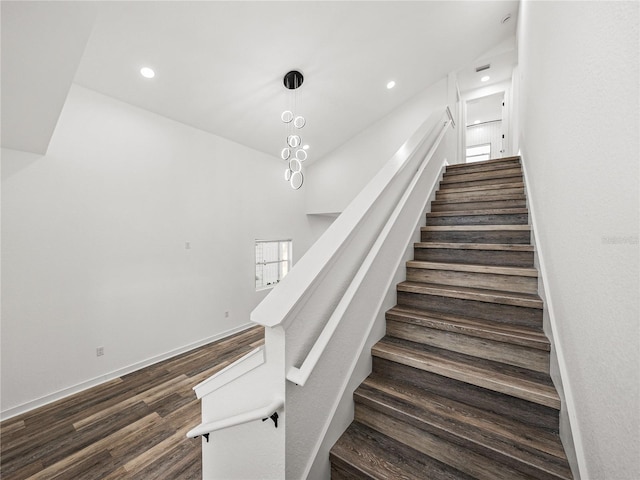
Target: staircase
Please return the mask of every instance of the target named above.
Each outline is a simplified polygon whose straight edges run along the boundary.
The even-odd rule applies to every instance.
[[[407,263],[406,281],[397,285],[397,305],[387,312],[386,336],[372,348],[373,372],[354,392],[355,419],[330,451],[331,469],[333,479],[571,479],[572,475],[558,434],[560,399],[549,376],[550,343],[542,331],[543,303],[537,294],[537,272],[534,266],[520,158],[511,158],[448,166],[421,232],[421,242],[415,245],[414,260]]]

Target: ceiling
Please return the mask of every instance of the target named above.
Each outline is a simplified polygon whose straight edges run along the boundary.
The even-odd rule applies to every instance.
[[[282,77],[291,69],[299,69],[305,76],[304,84],[296,91],[297,113],[306,116],[307,124],[302,131],[303,143],[310,144],[309,160],[322,157],[451,71],[460,71],[460,90],[467,76],[472,83],[476,78],[465,70],[494,49],[492,56],[500,56],[500,46],[514,38],[519,1],[280,1],[36,2],[2,2],[2,123],[16,126],[13,130],[38,136],[34,128],[44,110],[59,116],[61,90],[65,96],[71,82],[167,117],[276,156],[285,143],[285,129],[279,114],[287,107],[291,92],[283,88]],[[155,69],[155,79],[144,79],[138,71],[143,65]],[[42,143],[41,137],[30,146],[22,139],[19,150],[36,151]],[[16,148],[10,132],[3,129],[2,146]],[[42,87],[57,75],[69,81],[56,81],[57,89]],[[22,106],[4,103],[9,98],[22,99]],[[388,91],[386,83],[395,79],[397,87]],[[513,19],[502,25],[501,19],[510,12]]]
[[[485,52],[473,61],[457,71],[457,79],[459,88],[462,94],[479,89],[487,89],[489,86],[506,81],[510,81],[512,76],[513,70],[517,63],[517,48],[515,35],[505,39],[501,42]],[[486,66],[489,65],[488,69],[476,73],[476,68]],[[489,81],[483,82],[480,79],[485,76],[490,76]],[[512,17],[508,23],[517,21]]]

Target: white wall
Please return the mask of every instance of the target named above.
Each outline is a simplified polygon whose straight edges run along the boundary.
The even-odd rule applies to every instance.
[[[348,142],[309,166],[305,178],[307,212],[312,214],[341,212],[393,155],[399,148],[429,116],[436,108],[444,107],[447,103],[448,93],[447,79],[445,78],[421,92],[363,131]],[[453,104],[450,109],[455,112]]]
[[[525,2],[520,8],[518,81],[520,121],[519,143],[526,166],[532,204],[538,219],[537,249],[546,268],[545,288],[552,304],[560,369],[564,372],[563,386],[574,413],[572,429],[578,453],[582,479],[625,480],[640,478],[639,313],[639,119],[639,4],[635,2]]]
[[[2,412],[10,414],[52,399],[101,380],[110,375],[175,350],[220,336],[249,323],[249,313],[267,292],[254,292],[254,239],[293,238],[295,261],[305,252],[311,241],[311,229],[303,212],[302,191],[293,191],[284,181],[278,159],[128,105],[74,85],[66,103],[46,156],[40,157],[9,150],[2,150]],[[97,346],[104,346],[105,356],[96,358]]]

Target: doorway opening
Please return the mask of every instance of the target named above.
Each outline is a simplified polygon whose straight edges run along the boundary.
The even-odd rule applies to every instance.
[[[504,112],[505,108],[505,91],[466,101],[466,162],[471,162],[502,158],[506,152],[505,135],[506,129]]]

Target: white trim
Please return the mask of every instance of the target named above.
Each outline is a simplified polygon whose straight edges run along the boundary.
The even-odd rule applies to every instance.
[[[220,420],[201,424],[189,431],[186,435],[189,438],[193,438],[211,433],[220,430],[247,423],[258,420],[263,420],[270,417],[274,413],[281,409],[284,405],[284,400],[280,398],[276,398],[269,404],[262,407]]]
[[[245,374],[265,363],[264,346],[260,346],[200,383],[193,388],[198,399],[215,391]]]
[[[222,339],[253,327],[255,323],[247,323],[237,327],[233,328],[220,333],[139,362],[63,389],[36,399],[5,410],[0,413],[0,420],[3,421],[32,410],[62,399],[136,371],[200,347]]]
[[[533,204],[530,200],[533,196],[530,190],[526,165],[522,153],[518,152],[520,157],[523,170],[524,182],[531,226],[532,231],[536,246],[535,253],[538,259],[539,269],[539,275],[545,287],[543,300],[549,316],[549,322],[559,369],[566,406],[580,477],[584,480],[588,479],[587,467],[580,428],[576,413],[575,402],[569,379],[569,374],[562,345],[558,333],[557,322],[553,305],[543,252],[536,220],[535,210]]]

